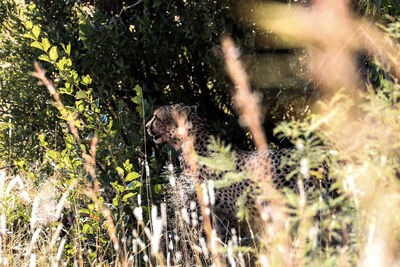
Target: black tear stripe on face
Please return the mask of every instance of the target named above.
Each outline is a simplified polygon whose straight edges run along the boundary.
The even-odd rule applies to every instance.
[[[157,143],[157,139],[158,139],[162,136],[154,136],[152,140],[153,140],[153,142]]]
[[[153,128],[153,123],[154,123],[156,119],[158,119],[157,115],[154,115],[154,119],[152,119],[150,125],[148,127],[148,132],[150,136],[155,137],[155,136],[154,132],[152,128]]]

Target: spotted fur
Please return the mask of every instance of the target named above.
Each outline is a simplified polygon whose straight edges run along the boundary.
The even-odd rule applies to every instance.
[[[152,118],[146,125],[148,134],[152,137],[155,143],[168,143],[177,150],[182,150],[188,141],[188,137],[192,137],[194,149],[197,155],[204,156],[210,156],[209,146],[211,139],[215,134],[204,119],[200,118],[193,107],[177,104],[175,105],[163,106],[155,110]],[[236,168],[237,172],[244,171],[250,171],[265,170],[271,177],[273,183],[278,190],[286,187],[296,191],[298,187],[297,180],[295,176],[288,180],[287,177],[293,170],[293,165],[283,164],[282,160],[290,161],[292,156],[292,150],[245,151],[236,150]],[[236,222],[235,218],[238,211],[237,201],[245,192],[249,192],[249,187],[254,183],[249,179],[245,179],[241,181],[234,183],[227,187],[222,188],[215,190],[215,203],[214,210],[216,215],[225,225],[234,226]],[[220,180],[224,174],[211,169],[204,165],[198,165],[195,172],[190,168],[186,156],[181,154],[180,159],[183,172],[183,179],[197,179],[202,182],[209,180]],[[312,177],[305,182],[304,187],[306,191],[313,187],[322,185],[326,189],[329,185],[325,181]],[[254,217],[258,214],[256,207],[254,198],[247,197],[247,205],[250,215]],[[187,131],[185,135],[180,132],[179,121],[184,122],[184,127]]]

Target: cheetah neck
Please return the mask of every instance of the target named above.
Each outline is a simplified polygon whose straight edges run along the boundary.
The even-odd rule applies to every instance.
[[[206,121],[194,115],[189,119],[188,136],[187,140],[183,139],[179,140],[176,144],[179,146],[177,148],[185,152],[185,147],[190,143],[192,143],[194,149],[197,155],[206,156],[208,153],[208,147],[210,136],[215,135],[215,131],[213,131]]]

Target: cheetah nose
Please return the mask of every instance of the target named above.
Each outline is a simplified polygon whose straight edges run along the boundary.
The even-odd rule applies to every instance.
[[[152,130],[151,127],[151,121],[149,121],[146,125],[145,127],[147,132],[150,136],[154,136],[155,135]]]
[[[146,129],[147,133],[151,136],[153,136],[152,131],[150,125],[147,125],[146,123]]]
[[[149,121],[145,126],[145,128],[149,134],[150,135],[152,135],[152,128],[151,130],[152,126],[152,121]]]

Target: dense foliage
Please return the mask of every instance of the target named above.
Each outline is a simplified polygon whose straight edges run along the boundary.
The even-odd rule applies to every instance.
[[[149,240],[152,236],[143,230],[148,223],[158,221],[152,205],[159,206],[162,198],[163,185],[167,179],[162,175],[165,162],[170,159],[176,165],[176,153],[168,146],[156,146],[146,137],[145,124],[157,106],[172,103],[198,104],[200,115],[207,117],[212,126],[240,147],[252,148],[249,134],[241,128],[230,99],[234,89],[225,69],[219,38],[230,34],[240,48],[253,90],[259,92],[268,140],[272,140],[272,146],[299,146],[300,142],[307,148],[297,156],[324,159],[320,154],[323,146],[333,144],[336,136],[325,136],[316,116],[310,114],[312,104],[319,99],[318,85],[305,78],[305,63],[298,59],[303,52],[301,47],[280,47],[280,38],[243,18],[237,8],[243,1],[224,0],[220,1],[204,0],[198,1],[126,0],[101,1],[35,0],[23,5],[20,1],[2,0],[0,5],[0,166],[7,171],[7,177],[16,177],[11,182],[1,175],[1,204],[0,232],[3,243],[11,245],[2,248],[0,263],[18,265],[32,260],[31,255],[37,239],[44,248],[41,255],[54,255],[40,258],[39,264],[44,265],[61,261],[71,265],[75,262],[112,265],[130,255],[129,261],[138,265],[148,261],[148,247],[144,244],[136,244],[134,240]],[[361,71],[376,88],[365,90],[372,105],[363,105],[363,110],[376,120],[381,119],[376,109],[393,120],[384,122],[395,132],[397,126],[395,105],[398,101],[399,86],[396,79],[369,58],[363,56]],[[400,12],[398,1],[372,1],[360,0],[354,4],[353,11],[369,19],[378,21],[388,27],[393,38],[398,38],[399,25],[395,18]],[[358,219],[354,218],[357,205],[340,198],[327,205],[342,209],[344,215],[341,219],[321,221],[319,250],[330,237],[324,237],[324,229],[333,235]],[[47,71],[47,78],[53,83],[60,95],[59,101],[32,75],[36,61]],[[383,148],[387,143],[379,139],[374,145],[379,154],[389,158],[391,177],[398,173],[398,156],[395,150],[386,155]],[[328,253],[319,258],[318,249],[312,247],[307,250],[311,260],[334,261],[342,255],[327,247]],[[355,246],[351,244],[355,239],[347,242],[344,250],[354,264]],[[353,154],[345,152],[336,157],[340,161],[354,160]],[[318,207],[309,212],[310,218],[327,212],[324,208]],[[86,166],[90,156],[96,159],[94,175]],[[96,187],[97,179],[103,192],[91,197],[90,188]],[[55,242],[60,235],[64,248],[58,257]],[[16,201],[9,193],[15,184],[20,185]],[[294,195],[288,203],[295,210],[299,201]],[[111,220],[115,225],[117,236],[110,234]],[[282,1],[308,6],[308,1]],[[20,245],[25,251],[24,256],[15,256]],[[4,224],[11,233],[22,232],[20,236],[7,235]],[[291,119],[274,130],[274,126],[284,119]],[[40,232],[52,237],[51,242],[47,242]],[[338,171],[332,175],[336,178],[347,173]],[[139,220],[139,208],[144,212],[143,221]],[[98,139],[98,145],[94,155],[92,148]],[[108,209],[112,217],[106,217]],[[71,122],[76,131],[71,131]],[[366,154],[364,161],[372,155]]]

